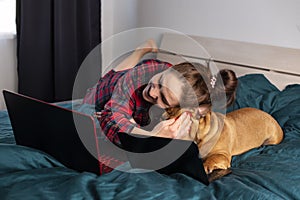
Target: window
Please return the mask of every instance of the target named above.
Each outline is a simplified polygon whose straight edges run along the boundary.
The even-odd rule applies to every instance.
[[[16,0],[0,0],[0,34],[15,34],[16,32],[16,25],[15,21],[16,17]]]

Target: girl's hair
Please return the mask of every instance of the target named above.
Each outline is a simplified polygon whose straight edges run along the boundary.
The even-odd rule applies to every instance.
[[[172,68],[181,74],[190,85],[184,84],[182,90],[184,93],[181,100],[181,106],[187,106],[192,105],[193,98],[196,94],[198,105],[205,104],[211,105],[213,100],[218,100],[218,98],[222,98],[222,94],[226,94],[226,107],[233,103],[235,99],[235,95],[238,81],[236,75],[232,70],[226,69],[220,70],[218,75],[214,79],[208,67],[205,66],[199,63],[184,62],[173,66]],[[220,81],[218,77],[222,77]],[[224,83],[222,84],[219,82],[221,81]]]

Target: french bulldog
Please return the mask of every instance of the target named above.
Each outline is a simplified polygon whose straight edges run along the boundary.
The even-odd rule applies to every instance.
[[[225,115],[218,112],[213,112],[209,105],[202,105],[195,109],[190,109],[170,108],[163,114],[163,118],[168,119],[179,117],[184,112],[188,112],[191,114],[192,124],[190,134],[182,139],[193,140],[197,143],[200,155],[203,160],[206,173],[211,174],[214,170],[217,171],[221,169],[226,170],[230,168],[231,164],[232,156],[238,155],[255,148],[265,145],[274,145],[280,143],[283,138],[283,131],[275,119],[267,113],[258,109],[252,108],[243,108],[230,112]]]

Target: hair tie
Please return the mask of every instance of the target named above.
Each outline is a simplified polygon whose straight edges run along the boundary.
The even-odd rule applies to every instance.
[[[216,84],[217,78],[214,76],[213,75],[210,81],[211,87],[214,88],[215,86],[215,82]]]

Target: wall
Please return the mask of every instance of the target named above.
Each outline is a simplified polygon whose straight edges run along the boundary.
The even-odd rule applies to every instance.
[[[152,0],[139,0],[137,13],[138,19],[137,23],[138,27],[152,26],[157,27],[161,27],[173,29],[184,33],[219,38],[250,42],[295,48],[300,48],[300,0],[251,0],[253,1],[231,0],[222,1],[216,0]]]
[[[105,40],[116,33],[117,33],[128,30],[129,29],[135,28],[137,25],[137,2],[140,0],[103,0],[101,1],[102,11],[102,40]]]
[[[115,37],[116,33],[117,34],[137,27],[137,2],[140,0],[101,0],[102,11],[101,15],[102,21],[102,30],[101,28],[102,34],[102,59],[103,57],[102,64],[103,62],[102,72],[104,72],[107,67],[115,58],[115,56],[120,54],[119,49],[120,44]],[[130,44],[130,40],[125,42],[127,43],[122,46],[127,46]]]
[[[4,109],[5,108],[4,103],[2,92],[3,89],[7,89],[13,91],[17,91],[17,75],[16,54],[16,41],[15,37],[11,34],[7,35],[0,34],[0,86],[0,109]]]

